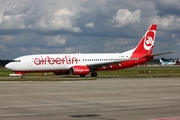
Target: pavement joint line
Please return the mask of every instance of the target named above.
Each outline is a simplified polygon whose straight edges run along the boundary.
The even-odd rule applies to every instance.
[[[0,117],[9,117],[22,116],[35,116],[40,114],[36,113],[28,113],[26,114],[8,114],[0,115]]]
[[[150,120],[179,120],[180,118],[180,116],[176,116],[178,117],[169,117],[161,118],[149,119]]]
[[[82,105],[95,104],[110,103],[116,103],[131,102],[135,102],[150,101],[163,100],[178,99],[180,98],[180,97],[173,97],[171,98],[163,98],[151,99],[147,99],[131,100],[125,100],[109,101],[92,101],[88,102],[76,103],[72,103],[56,104],[49,103],[45,104],[40,104],[24,105],[14,105],[8,106],[10,105],[4,106],[0,106],[0,109],[15,108],[31,107],[41,107],[45,106],[43,107],[48,106],[63,106],[78,105]]]
[[[100,109],[100,111],[110,111],[123,110],[127,110],[140,109],[154,108],[168,107],[172,106],[170,105],[158,105],[156,106],[149,106],[135,107],[131,107],[127,108],[129,107],[125,108],[114,108],[104,109]]]

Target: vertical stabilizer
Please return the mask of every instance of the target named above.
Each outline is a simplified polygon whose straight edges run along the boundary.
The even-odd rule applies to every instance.
[[[140,57],[147,56],[151,55],[154,47],[155,38],[157,25],[156,24],[152,24],[147,31],[138,44],[135,48],[132,54],[132,57],[138,57],[136,56]]]
[[[160,63],[164,62],[164,60],[163,62],[160,58],[159,61],[160,59]]]

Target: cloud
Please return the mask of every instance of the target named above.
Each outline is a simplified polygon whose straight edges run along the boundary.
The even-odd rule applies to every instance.
[[[49,16],[49,18],[47,18],[47,20],[43,17],[37,21],[36,26],[34,26],[35,28],[38,27],[38,29],[42,29],[46,31],[51,30],[65,30],[75,32],[81,32],[81,29],[79,27],[75,27],[74,24],[79,17],[79,11],[75,8],[74,7],[71,11],[64,8],[62,9],[60,9],[56,11],[53,15],[54,16]]]
[[[10,10],[5,10],[1,17],[3,19],[0,19],[0,29],[3,30],[3,29],[8,30],[13,30],[11,29],[18,30],[16,29],[23,30],[28,30],[49,31],[62,30],[66,31],[77,32],[82,32],[80,28],[76,26],[76,21],[80,16],[79,10],[75,7],[69,9],[67,8],[52,8],[51,12],[49,12],[48,6],[47,8],[43,8],[47,6],[42,6],[47,4],[50,2],[45,1],[43,4],[41,0],[37,0],[37,4],[40,4],[40,6],[35,6],[32,4],[36,3],[32,1],[28,2],[24,2],[16,3],[15,5],[11,6]],[[37,7],[42,7],[42,9],[41,9]]]
[[[9,43],[12,43],[13,39],[13,36],[9,35],[2,35],[0,38],[1,39],[0,50],[1,51],[7,51],[7,47],[3,44]]]
[[[88,52],[92,53],[97,52],[122,52],[135,47],[148,28],[150,24],[154,23],[158,24],[157,34],[154,53],[164,52],[168,49],[176,51],[179,51],[180,27],[179,0],[174,0],[170,2],[167,0],[140,0],[136,1],[128,0],[112,0],[114,1],[106,0],[78,0],[78,2],[74,0],[29,0],[31,1],[23,0],[0,0],[0,52],[0,58],[5,59],[12,59],[19,56],[28,54],[49,53],[65,53]],[[167,56],[179,57],[180,53],[170,54]]]
[[[158,24],[161,29],[172,30],[180,30],[180,17],[179,17],[172,15],[169,15],[165,16],[161,16],[163,17],[157,16],[155,16],[153,20],[153,22]]]
[[[119,9],[115,16],[113,18],[112,22],[115,23],[114,27],[121,27],[126,25],[130,25],[128,24],[133,25],[135,23],[140,21],[141,11],[142,10],[138,10],[140,9],[133,11],[135,12],[131,12],[127,9]]]
[[[5,16],[10,15],[17,15],[25,13],[27,13],[31,8],[30,4],[26,1],[26,2],[20,4],[20,3],[14,5],[11,9],[12,10],[8,10],[4,12],[4,14]]]
[[[0,29],[10,30],[17,29],[25,29],[26,27],[24,23],[24,20],[26,15],[25,15],[31,8],[29,3],[27,2],[21,2],[23,3],[18,3],[13,6],[12,7],[10,10],[5,10],[3,14],[2,13],[2,18],[0,24]]]
[[[9,30],[12,29],[10,30],[19,29],[25,29],[26,27],[23,22],[24,16],[22,15],[13,15],[15,16],[5,15],[7,16],[3,16],[3,20],[1,28],[6,29],[4,30]]]
[[[90,28],[94,28],[94,23],[88,23],[84,25],[85,27]]]
[[[58,36],[55,36],[53,40],[48,40],[47,42],[47,46],[60,46],[58,47],[65,45],[66,41],[66,40],[63,36],[61,39],[60,35],[56,35]]]
[[[157,13],[161,16],[163,16],[166,15],[164,16],[169,15],[178,15],[179,16],[180,9],[179,4],[179,0],[172,0],[174,1],[166,0],[157,0],[155,1],[156,5],[156,9],[157,8],[159,13]]]

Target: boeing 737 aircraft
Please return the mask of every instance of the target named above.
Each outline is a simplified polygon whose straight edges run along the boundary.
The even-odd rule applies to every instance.
[[[152,24],[149,28],[136,47],[132,49],[122,53],[105,53],[83,54],[46,54],[28,55],[19,57],[15,59],[6,65],[5,67],[15,72],[15,74],[11,74],[11,76],[19,76],[24,77],[25,73],[42,72],[42,73],[49,72],[54,72],[55,75],[61,75],[68,74],[79,75],[84,78],[87,74],[91,73],[91,77],[97,77],[97,71],[106,70],[117,70],[131,67],[146,63],[146,62],[151,60],[155,57],[154,56],[171,53],[171,52],[162,53],[158,54],[152,54],[154,46],[156,31],[157,26],[156,24]]]
[[[163,61],[160,59],[158,60],[160,60],[160,64],[163,65],[175,65],[176,64],[176,60],[172,62],[172,61],[167,62]]]

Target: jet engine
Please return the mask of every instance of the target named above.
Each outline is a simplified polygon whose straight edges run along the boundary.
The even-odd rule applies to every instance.
[[[88,66],[73,66],[73,68],[72,66],[70,70],[71,74],[76,75],[78,75],[83,76],[84,74],[84,76],[90,73],[90,70]]]

